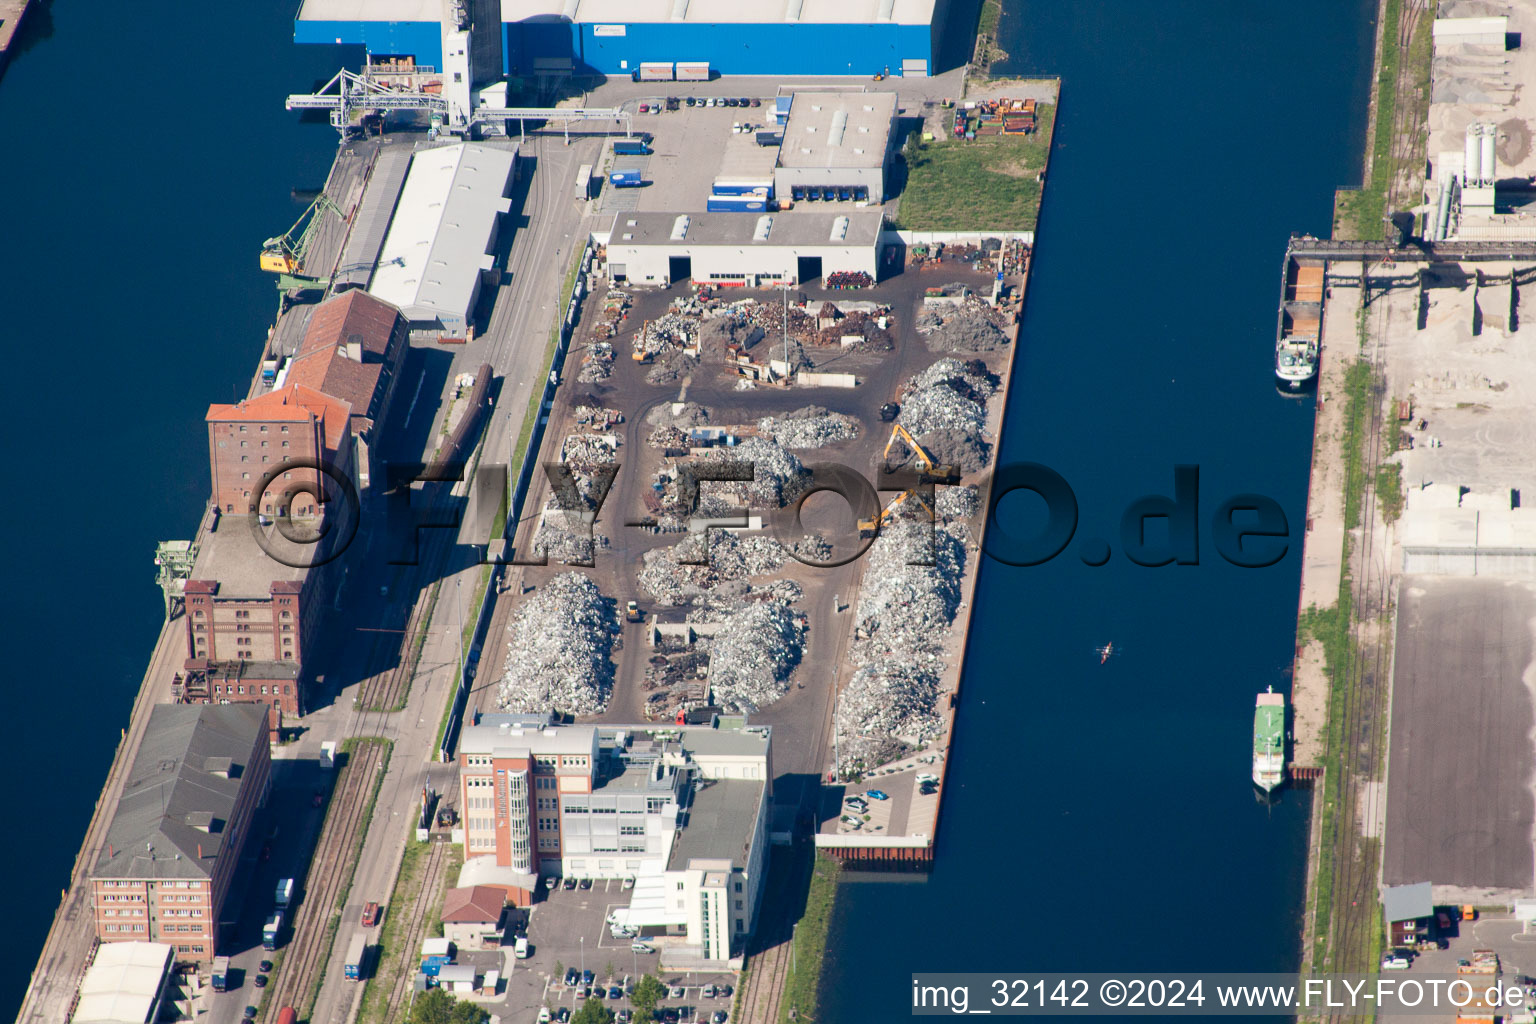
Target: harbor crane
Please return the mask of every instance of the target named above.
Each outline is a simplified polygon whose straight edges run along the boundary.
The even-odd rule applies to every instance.
[[[902,492],[895,498],[875,517],[857,522],[860,538],[874,537],[883,525],[895,516],[896,511],[910,498],[927,510],[930,520],[934,517],[934,510],[919,488],[936,483],[953,484],[959,481],[960,475],[956,467],[937,464],[935,460],[900,423],[893,423],[890,436],[882,454],[882,459],[887,461],[898,440],[902,440],[911,451],[920,468],[919,484]]]
[[[338,220],[345,220],[343,213],[323,190],[286,233],[264,241],[260,259],[261,270],[279,274],[278,287],[280,291],[299,290],[323,290],[331,279],[305,275],[301,272],[305,258],[326,213],[334,214]]]

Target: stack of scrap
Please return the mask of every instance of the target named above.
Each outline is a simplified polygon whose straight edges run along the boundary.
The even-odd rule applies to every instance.
[[[994,351],[1009,344],[1010,339],[1003,329],[1002,323],[1006,318],[987,303],[974,296],[969,296],[958,305],[940,304],[925,305],[914,325],[931,351],[981,353]]]
[[[604,298],[603,307],[598,317],[596,329],[604,338],[612,338],[622,329],[622,325],[627,319],[631,300],[629,294],[611,289]]]
[[[578,380],[583,383],[594,383],[604,381],[611,375],[615,354],[613,346],[606,341],[590,342],[586,347]]]
[[[851,416],[832,412],[822,407],[813,405],[800,408],[776,417],[766,417],[758,421],[757,426],[761,436],[774,441],[787,448],[796,449],[812,449],[855,439],[859,433],[859,422]]]
[[[577,405],[572,410],[576,423],[597,430],[607,430],[625,422],[624,414],[616,410],[596,406],[584,405]]]
[[[709,680],[714,702],[731,711],[750,713],[775,702],[787,692],[789,675],[800,660],[803,650],[806,620],[785,601],[751,602],[724,620],[719,630],[709,640]]]
[[[516,712],[556,712],[580,715],[600,714],[607,706],[613,682],[612,647],[619,628],[615,604],[602,596],[595,583],[582,573],[568,572],[541,584],[523,605],[510,627],[509,653],[497,701],[501,710]]]
[[[700,457],[706,461],[747,463],[755,473],[752,481],[733,484],[716,484],[716,488],[736,487],[752,508],[777,508],[793,503],[809,484],[810,475],[799,460],[782,445],[772,440],[756,436],[747,438],[734,447],[714,449]]]
[[[634,358],[640,361],[649,361],[659,356],[689,347],[697,335],[698,321],[671,311],[654,320],[648,321],[632,337]]]
[[[560,460],[578,467],[592,466],[617,462],[618,449],[623,440],[616,434],[574,433],[565,437],[561,447]]]
[[[840,772],[846,777],[869,770],[938,735],[942,721],[937,711],[942,677],[946,664],[944,644],[958,609],[966,555],[964,529],[952,523],[930,526],[902,521],[882,531],[870,547],[857,609],[858,623],[849,656],[857,668],[839,700],[835,717]],[[909,564],[926,560],[932,565]]]

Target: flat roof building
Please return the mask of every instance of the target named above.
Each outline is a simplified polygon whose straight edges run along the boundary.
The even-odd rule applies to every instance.
[[[106,943],[99,947],[79,986],[76,1002],[70,1020],[73,1024],[154,1024],[159,1018],[175,961],[175,949],[170,944],[142,941]]]
[[[104,844],[90,873],[96,933],[101,942],[151,940],[172,944],[179,962],[211,963],[224,933],[238,915],[238,905],[225,909],[256,810],[265,804],[269,790],[268,708],[252,704],[160,705],[154,707],[108,826]]]
[[[517,148],[474,143],[462,143],[416,150],[367,292],[399,308],[411,323],[438,327],[460,335],[468,330],[484,277],[492,271],[500,217],[511,209],[508,195],[513,179]]]
[[[638,930],[650,929],[685,957],[724,963],[739,955],[752,928],[765,874],[767,811],[771,788],[770,730],[737,720],[674,728],[555,726],[545,716],[487,715],[465,729],[460,746],[461,802],[464,812],[466,863],[460,884],[494,885],[519,899],[530,895],[539,875],[636,879],[628,924]]]
[[[795,92],[793,98],[774,174],[776,196],[781,199],[800,200],[807,189],[834,190],[837,196],[881,202],[885,199],[885,168],[889,157],[896,106],[896,94],[887,92]]]
[[[558,74],[630,75],[642,62],[705,62],[722,75],[928,75],[936,72],[951,0],[764,0],[745,4],[729,0],[502,0],[503,71],[511,75]],[[439,0],[304,0],[295,21],[295,40],[300,43],[361,44],[374,54],[413,55],[419,64],[444,67]],[[962,45],[951,48],[964,60],[971,47]]]
[[[609,271],[616,282],[664,287],[683,279],[722,286],[758,287],[779,284],[796,284],[838,272],[861,272],[877,278],[883,215],[880,211],[851,211],[847,213],[813,213],[796,211],[757,214],[728,212],[702,214],[623,212],[616,215],[605,241]]]

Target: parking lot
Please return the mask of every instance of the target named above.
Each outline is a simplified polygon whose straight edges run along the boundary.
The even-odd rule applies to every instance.
[[[604,1000],[617,1010],[630,1007],[627,999],[611,1000],[610,989],[631,987],[642,975],[658,973],[659,954],[634,951],[631,939],[612,936],[607,921],[608,914],[629,904],[629,893],[618,879],[592,881],[591,888],[543,890],[531,913],[528,931],[530,954],[526,959],[505,958],[506,991],[501,1003],[503,1024],[530,1024],[537,1021],[540,1008],[574,1012],[583,999],[583,992],[602,986]],[[708,1020],[715,1011],[730,1011],[731,997],[717,994],[712,998],[701,995],[704,985],[735,986],[736,978],[730,973],[694,974],[666,971],[658,976],[677,994],[664,1000],[661,1006],[679,1010],[679,1021]],[[574,970],[578,976],[576,985],[566,984],[566,975]],[[591,971],[591,979],[583,985],[579,976]],[[683,1007],[695,1012],[684,1015]]]
[[[1400,974],[1401,978],[1456,975],[1458,960],[1470,959],[1473,950],[1491,949],[1500,956],[1501,987],[1521,984],[1520,979],[1536,977],[1536,935],[1524,935],[1522,926],[1507,913],[1480,913],[1475,921],[1457,921],[1454,907],[1446,907],[1452,918],[1450,931],[1438,936],[1448,939],[1448,948],[1414,955],[1408,971],[1388,973]],[[1415,1016],[1382,1013],[1377,1017],[1381,1024],[1405,1024],[1424,1019],[1422,1014]],[[1527,992],[1536,991],[1536,986],[1526,982]]]

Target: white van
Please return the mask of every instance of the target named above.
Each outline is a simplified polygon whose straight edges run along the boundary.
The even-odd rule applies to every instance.
[[[529,944],[526,936],[520,935],[515,939],[514,952],[515,958],[522,959],[529,957]]]

